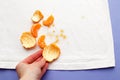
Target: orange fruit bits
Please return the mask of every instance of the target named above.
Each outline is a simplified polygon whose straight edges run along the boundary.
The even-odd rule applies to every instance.
[[[20,40],[24,48],[29,49],[30,49],[36,46],[36,39],[37,41],[37,46],[39,46],[42,50],[43,48],[43,51],[42,56],[47,60],[45,61],[52,62],[58,58],[59,58],[60,54],[60,48],[56,45],[59,41],[59,35],[52,35],[56,37],[56,38],[55,42],[54,42],[49,45],[46,44],[45,40],[46,36],[44,35],[40,35],[42,36],[38,37],[38,31],[41,27],[41,23],[40,25],[41,21],[44,27],[45,26],[51,28],[49,27],[53,24],[54,20],[54,16],[52,15],[51,15],[45,20],[43,20],[44,16],[43,16],[42,12],[39,11],[41,10],[36,10],[33,14],[33,15],[31,19],[33,23],[32,27],[31,28],[30,32],[23,32],[20,38]],[[61,34],[60,37],[64,36],[63,32],[65,31],[61,30]],[[55,31],[52,32],[55,33]]]
[[[37,23],[44,18],[43,14],[38,10],[36,10],[33,15],[32,17],[32,21],[36,23]]]
[[[51,15],[47,18],[48,19],[43,21],[43,25],[46,26],[50,27],[53,23],[54,22],[54,18],[53,15]]]
[[[39,37],[38,42],[38,46],[43,49],[45,47],[46,47],[45,39],[45,35],[43,35]]]
[[[38,35],[38,31],[40,28],[42,26],[38,23],[34,24],[33,24],[31,28],[31,34],[34,35],[32,36],[36,38]]]

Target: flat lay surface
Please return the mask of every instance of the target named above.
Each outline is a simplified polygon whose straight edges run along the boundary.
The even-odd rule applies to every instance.
[[[46,74],[43,78],[42,80],[50,80],[48,79],[55,80],[65,80],[63,79],[68,80],[68,79],[71,80],[81,80],[79,79],[84,80],[119,80],[120,78],[119,76],[120,72],[119,68],[120,66],[120,57],[119,59],[120,53],[119,55],[120,51],[120,36],[119,38],[120,30],[120,22],[119,24],[120,19],[119,15],[120,13],[119,9],[120,5],[120,1],[118,0],[109,0],[110,13],[112,25],[113,36],[114,42],[114,48],[115,56],[116,64],[115,68],[98,69],[91,70],[73,71],[60,71],[48,70]],[[1,69],[0,72],[0,80],[17,80],[18,78],[16,73],[15,70],[7,70]]]
[[[54,70],[74,70],[93,69],[111,67],[115,66],[113,41],[111,25],[109,12],[108,1],[106,0],[71,0],[68,5],[67,1],[61,0],[54,0],[50,1],[46,0],[31,1],[27,0],[23,1],[15,1],[17,0],[7,1],[5,0],[0,3],[0,9],[1,11],[0,16],[1,20],[0,21],[0,30],[2,30],[2,32],[0,32],[0,38],[1,36],[0,43],[0,56],[0,68],[15,69],[16,64],[24,58],[40,49],[37,45],[36,42],[37,41],[39,36],[45,35],[46,37],[45,42],[47,46],[55,41],[55,37],[53,35],[57,35],[59,40],[57,44],[60,48],[60,57],[54,63],[50,64],[49,69]],[[39,23],[43,26],[38,30],[38,37],[32,39],[32,35],[35,37],[35,35],[33,35],[34,31],[32,29],[31,35],[29,32],[32,25],[31,17],[36,9],[39,9],[44,16],[43,20],[43,24],[42,23],[42,19]],[[46,19],[49,15],[53,15],[55,19],[54,20],[54,26],[49,27],[45,26],[44,25],[46,24],[44,20],[46,20]],[[66,38],[61,38],[62,35],[66,36]],[[26,48],[30,48],[31,47],[35,47],[31,49],[25,49]],[[30,3],[26,5],[27,1],[28,2]],[[23,46],[20,44],[23,43]],[[33,6],[30,5],[35,5]],[[70,17],[71,19],[68,18]]]

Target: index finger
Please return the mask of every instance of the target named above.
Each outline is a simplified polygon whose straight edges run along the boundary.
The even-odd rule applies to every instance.
[[[38,59],[42,54],[42,50],[40,50],[36,52],[26,58],[21,62],[25,63],[29,63],[28,64],[32,63]]]

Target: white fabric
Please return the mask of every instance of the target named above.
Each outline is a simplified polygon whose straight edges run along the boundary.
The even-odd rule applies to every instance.
[[[51,14],[53,14],[55,18],[55,23],[54,21],[55,26],[54,28],[57,32],[62,29],[64,30],[64,34],[68,37],[64,40],[61,39],[59,45],[61,49],[61,55],[59,59],[52,63],[49,67],[49,69],[56,70],[74,70],[91,69],[113,67],[115,66],[114,53],[113,42],[111,26],[109,13],[108,2],[107,0],[0,0],[0,68],[5,68],[14,69],[17,63],[23,59],[24,58],[40,49],[39,48],[38,46],[37,48],[30,50],[25,50],[22,46],[20,42],[20,36],[22,32],[26,31],[30,31],[31,26],[32,24],[31,17],[34,11],[38,9],[43,13],[45,17],[43,18],[45,19]],[[39,35],[50,32],[51,30],[44,27],[39,31]],[[49,37],[46,41],[48,43],[51,41]]]

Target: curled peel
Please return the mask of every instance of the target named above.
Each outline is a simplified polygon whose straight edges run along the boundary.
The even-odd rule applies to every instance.
[[[43,51],[43,55],[42,53],[43,57],[47,60],[45,61],[51,62],[57,59],[60,55],[60,48],[55,44],[51,44],[47,46],[46,46]]]
[[[36,23],[43,19],[44,17],[42,13],[38,10],[36,10],[33,15],[32,17],[32,21]]]
[[[31,48],[35,46],[36,44],[36,40],[32,35],[30,32],[23,32],[20,38],[20,40],[24,48]]]

